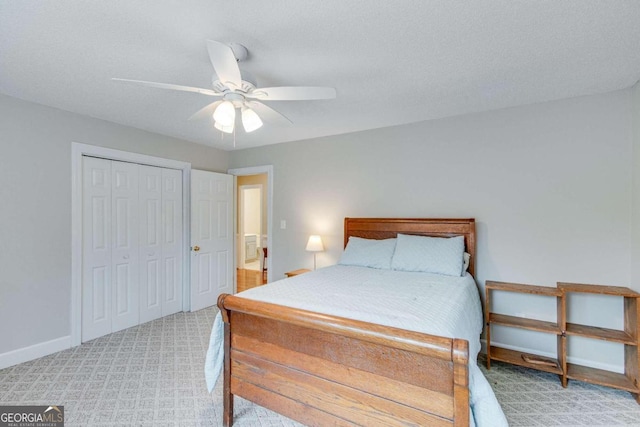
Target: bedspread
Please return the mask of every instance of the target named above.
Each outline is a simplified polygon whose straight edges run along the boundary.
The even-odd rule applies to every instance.
[[[238,295],[247,298],[317,312],[440,336],[469,340],[469,379],[470,385],[471,423],[480,426],[506,426],[507,422],[491,388],[476,363],[477,356],[480,350],[480,334],[483,328],[482,312],[478,289],[472,276],[457,277],[415,272],[407,272],[360,267],[336,265],[245,291]],[[221,371],[223,356],[223,323],[219,313],[214,322],[205,368],[207,386],[211,392]]]

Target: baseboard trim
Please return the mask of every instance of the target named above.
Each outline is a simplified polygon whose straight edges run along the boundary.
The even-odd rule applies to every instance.
[[[571,357],[567,357],[567,361],[570,363],[618,373],[624,373],[624,366],[620,366],[616,365],[597,362],[581,358]],[[501,343],[497,343],[492,340],[492,346],[503,348],[511,350],[536,354],[551,358],[556,358],[556,354],[525,348],[505,344]],[[481,353],[486,354],[486,339],[481,339]]]
[[[2,369],[55,353],[64,350],[71,348],[71,336],[65,336],[63,337],[15,350],[0,354],[0,369]]]

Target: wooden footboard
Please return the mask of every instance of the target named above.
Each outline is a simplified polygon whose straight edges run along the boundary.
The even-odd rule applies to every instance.
[[[469,426],[468,344],[466,340],[440,337],[261,302],[224,294],[220,296],[218,303],[224,322],[225,346],[224,377],[224,426],[233,425],[233,396],[237,395],[309,426],[343,425],[384,426]]]

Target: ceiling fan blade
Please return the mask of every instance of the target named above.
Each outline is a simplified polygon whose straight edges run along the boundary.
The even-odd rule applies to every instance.
[[[331,99],[336,98],[336,89],[329,87],[268,87],[266,88],[258,88],[246,96],[250,98],[273,101],[284,100],[308,100]]]
[[[288,125],[292,124],[291,120],[282,114],[260,102],[256,101],[247,101],[245,104],[256,112],[263,121],[275,124],[284,125]]]
[[[223,94],[214,91],[210,89],[207,89],[194,87],[171,84],[154,82],[126,79],[116,78],[112,78],[113,81],[117,81],[129,83],[133,83],[139,85],[163,89],[189,92],[198,93],[211,96],[223,96]]]
[[[216,73],[221,82],[226,85],[229,83],[240,89],[242,80],[240,70],[238,66],[237,61],[232,49],[228,45],[212,40],[207,40],[207,47],[211,62]]]
[[[208,117],[211,118],[215,109],[217,108],[217,106],[224,102],[223,100],[219,100],[209,104],[199,110],[191,116],[188,120],[192,120],[201,119]]]

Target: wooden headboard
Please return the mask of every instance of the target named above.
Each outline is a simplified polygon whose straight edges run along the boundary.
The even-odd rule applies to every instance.
[[[372,239],[383,239],[396,237],[398,233],[405,234],[438,237],[464,236],[466,250],[471,256],[468,272],[475,276],[476,239],[475,234],[475,219],[435,219],[429,218],[419,219],[391,218],[345,218],[344,225],[344,246],[346,247],[350,236]]]

